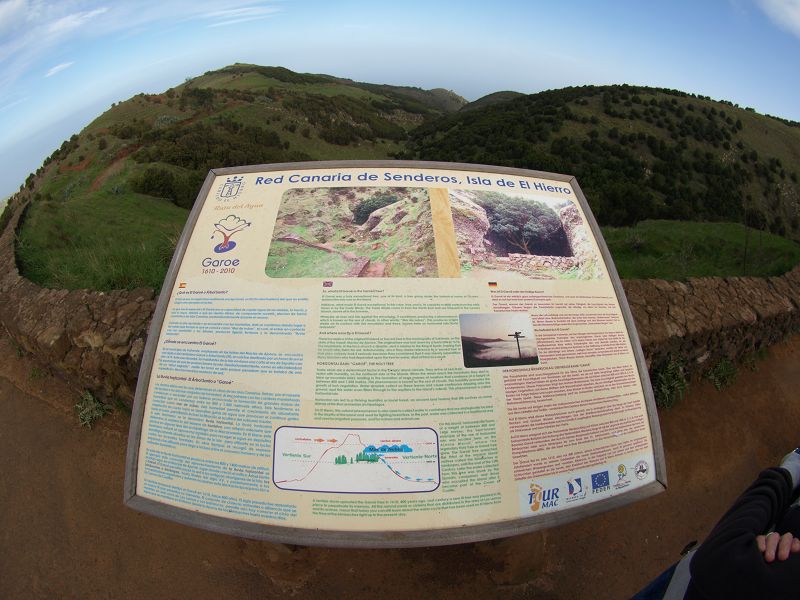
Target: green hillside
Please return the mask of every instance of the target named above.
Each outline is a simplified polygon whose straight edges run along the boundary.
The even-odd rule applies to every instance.
[[[17,254],[22,272],[32,280],[46,287],[109,289],[143,286],[160,287],[180,231],[209,168],[305,160],[390,158],[403,149],[409,130],[467,102],[451,92],[349,82],[324,75],[299,74],[282,68],[238,64],[198,77],[158,95],[140,94],[114,106],[61,146],[25,184],[34,199],[19,236]]]
[[[109,289],[161,285],[175,242],[208,169],[228,166],[304,160],[409,158],[507,165],[576,175],[601,225],[610,226],[609,243],[618,262],[633,259],[637,266],[620,268],[623,275],[677,278],[705,274],[775,274],[798,262],[796,241],[800,239],[800,126],[732,105],[675,91],[625,86],[569,88],[530,95],[499,91],[470,104],[450,91],[355,82],[327,75],[301,74],[278,67],[236,64],[187,81],[160,94],[141,94],[115,105],[60,147],[26,182],[23,194],[33,198],[18,238],[17,257],[23,274],[45,287]],[[693,254],[726,253],[726,265],[677,260],[675,270],[661,268],[690,247]],[[677,228],[663,220],[705,222],[692,224],[693,238],[675,250]],[[755,236],[763,243],[745,264],[743,247]],[[659,219],[644,232],[635,223]],[[736,235],[717,223],[725,221],[741,233]],[[746,222],[754,233],[744,235]]]
[[[525,95],[518,92],[510,91],[498,91],[482,97],[461,107],[461,112],[465,112],[486,107],[491,105],[500,103],[515,99]]]
[[[503,165],[576,175],[600,224],[627,226],[647,218],[740,222],[800,241],[800,124],[766,117],[728,103],[675,91],[622,85],[573,87],[515,98],[447,116],[425,124],[413,131],[404,157]]]

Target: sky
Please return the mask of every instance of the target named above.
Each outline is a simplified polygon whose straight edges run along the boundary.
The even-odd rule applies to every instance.
[[[459,314],[461,336],[485,339],[505,339],[516,330],[531,340],[534,336],[530,313],[481,313],[479,314]]]
[[[671,88],[730,101],[766,113],[800,121],[800,0],[673,0],[666,2],[572,0],[416,1],[391,2],[332,0],[135,0],[0,0],[0,200],[13,193],[53,150],[111,106],[138,93],[159,93],[196,75],[237,62],[286,67],[298,72],[323,73],[367,82],[450,89],[471,101],[500,89],[530,93],[573,85],[635,84]]]

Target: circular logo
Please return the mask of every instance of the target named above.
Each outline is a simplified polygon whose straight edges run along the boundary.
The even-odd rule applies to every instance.
[[[636,474],[637,479],[641,480],[647,477],[649,470],[649,466],[647,462],[643,460],[637,462],[634,468],[635,476]]]

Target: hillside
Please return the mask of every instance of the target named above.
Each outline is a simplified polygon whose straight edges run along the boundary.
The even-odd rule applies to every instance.
[[[21,270],[28,278],[46,287],[109,289],[143,286],[159,288],[179,234],[207,171],[215,167],[308,160],[390,158],[403,149],[409,130],[467,102],[451,92],[351,82],[324,75],[299,74],[282,68],[238,64],[195,78],[157,95],[140,94],[115,105],[62,145],[25,184],[34,199],[19,237],[18,254]]]
[[[625,86],[567,88],[530,95],[499,91],[471,103],[449,91],[356,82],[327,75],[295,73],[284,68],[236,64],[187,81],[160,94],[141,94],[115,105],[66,142],[26,182],[23,192],[33,200],[19,235],[17,253],[22,273],[45,287],[109,289],[160,285],[178,236],[203,179],[210,168],[298,160],[409,158],[507,165],[576,175],[601,225],[623,228],[654,218],[646,230],[616,229],[609,241],[615,259],[639,261],[621,272],[645,276],[648,268],[669,255],[676,267],[658,275],[672,279],[702,274],[776,274],[800,259],[800,230],[800,125],[682,92]],[[701,223],[680,249],[668,242],[677,221],[746,222],[754,232],[741,228],[738,235]],[[687,271],[683,256],[712,254],[737,245],[742,258]],[[374,256],[370,259],[392,271],[392,256]],[[650,263],[639,260],[646,250]],[[748,243],[758,235],[759,245]]]
[[[629,86],[584,86],[517,97],[449,115],[423,125],[413,131],[404,158],[494,164],[572,174],[577,177],[600,224],[620,226],[631,225],[646,218],[740,222],[800,241],[800,125],[757,114],[750,110],[677,91]]]

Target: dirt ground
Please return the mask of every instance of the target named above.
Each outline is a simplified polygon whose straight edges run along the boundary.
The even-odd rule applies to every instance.
[[[79,393],[19,356],[8,339],[0,338],[0,598],[160,598],[191,599],[299,597],[310,598],[531,598],[540,599],[627,598],[675,560],[687,541],[702,538],[726,508],[763,466],[773,464],[800,442],[800,336],[773,347],[756,372],[741,370],[736,385],[719,392],[706,382],[694,383],[689,394],[678,406],[661,414],[669,482],[668,492],[615,511],[550,530],[497,541],[445,547],[396,550],[348,550],[282,546],[206,532],[139,514],[122,506],[122,495],[128,416],[119,409],[91,430],[80,427],[73,407]]]

